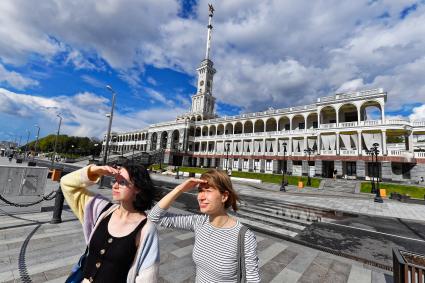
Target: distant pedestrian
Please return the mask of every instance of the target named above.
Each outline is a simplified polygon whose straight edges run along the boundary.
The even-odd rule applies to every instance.
[[[420,182],[423,183],[424,183],[424,177],[421,176],[420,178]]]
[[[333,179],[335,179],[336,181],[337,175],[337,169],[334,169],[333,174]]]
[[[148,215],[151,220],[164,227],[188,230],[195,232],[195,239],[192,256],[196,269],[196,282],[238,282],[238,261],[237,254],[239,233],[243,226],[237,219],[230,216],[227,211],[230,207],[236,212],[238,196],[234,190],[229,177],[222,171],[211,169],[201,175],[200,179],[191,178],[176,187],[158,202]],[[260,282],[256,240],[254,234],[248,229],[245,233],[243,249],[247,282]],[[172,203],[182,194],[196,188],[198,192],[197,198],[201,214],[190,214],[178,215],[167,212]]]
[[[227,173],[227,174],[230,178],[232,175],[232,169],[230,168],[228,168]]]
[[[159,259],[158,233],[155,225],[148,220],[144,211],[150,209],[153,204],[154,196],[154,190],[151,180],[147,171],[143,166],[127,163],[118,168],[91,165],[66,175],[61,180],[61,187],[66,200],[69,205],[82,224],[86,242],[88,246],[88,254],[82,267],[83,271],[84,282],[158,282]],[[102,214],[104,208],[111,202],[100,195],[95,195],[86,188],[98,181],[102,176],[113,176],[112,187],[112,198],[118,204],[114,204]]]

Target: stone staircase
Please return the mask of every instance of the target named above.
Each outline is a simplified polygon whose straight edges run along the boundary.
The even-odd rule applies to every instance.
[[[325,219],[328,221],[333,221],[326,217],[330,214],[326,211],[278,201],[267,200],[254,203],[244,202],[239,208],[238,212],[234,214],[242,223],[266,233],[270,233],[277,234],[284,237],[295,237],[307,227],[315,222],[319,222]]]
[[[325,179],[321,182],[323,182],[322,189],[326,191],[330,191],[344,193],[349,193],[351,194],[356,193],[356,188],[359,183],[359,182],[353,180],[349,180],[337,179],[336,180],[332,179]]]

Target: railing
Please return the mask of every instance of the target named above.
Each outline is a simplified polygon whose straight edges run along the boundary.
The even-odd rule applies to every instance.
[[[358,154],[357,150],[340,150],[340,155],[353,156],[359,155]]]
[[[292,155],[295,156],[303,156],[306,154],[303,152],[293,152]]]
[[[335,128],[337,126],[336,123],[327,123],[325,124],[320,124],[320,128],[322,129]]]
[[[414,126],[419,127],[417,126],[425,127],[425,121],[413,121],[412,124],[412,126],[416,127]]]
[[[403,156],[407,153],[409,153],[405,150],[388,150],[388,155],[391,156]]]
[[[425,152],[414,152],[414,157],[417,158],[425,158]]]
[[[358,122],[354,121],[356,122],[345,122],[339,123],[339,127],[353,127],[357,126]]]
[[[336,150],[321,150],[321,155],[336,155]]]
[[[410,124],[410,121],[406,120],[404,120],[398,119],[400,120],[389,119],[391,120],[387,120],[386,119],[385,124],[398,125],[403,125]]]
[[[267,152],[263,154],[266,156],[274,156],[277,154],[273,152]]]
[[[360,121],[360,125],[363,126],[369,126],[378,125],[382,124],[382,120],[368,120],[364,121]]]

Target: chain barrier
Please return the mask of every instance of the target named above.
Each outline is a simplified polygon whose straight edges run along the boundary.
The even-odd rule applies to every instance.
[[[57,193],[56,191],[53,191],[47,195],[43,196],[42,197],[41,199],[32,203],[22,204],[14,203],[6,199],[1,195],[0,196],[0,200],[1,200],[5,203],[11,206],[20,207],[28,207],[42,202],[43,201],[47,201],[51,200],[55,198]]]

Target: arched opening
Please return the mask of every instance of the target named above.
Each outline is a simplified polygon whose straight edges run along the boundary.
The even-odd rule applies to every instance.
[[[264,132],[264,121],[262,120],[257,120],[254,125],[254,131],[255,133],[260,132]]]
[[[229,124],[226,124],[225,131],[226,136],[228,134],[233,134],[233,125],[231,123],[227,123]]]
[[[320,112],[320,123],[323,124],[329,124],[336,123],[336,112],[334,107],[330,106],[325,106],[327,107],[322,108]]]
[[[244,133],[253,133],[253,123],[250,121],[246,121],[244,125]]]
[[[273,118],[271,118],[266,121],[266,132],[278,131],[277,127],[277,123],[275,119]]]
[[[161,140],[160,145],[161,149],[166,149],[167,145],[168,136],[168,132],[167,131],[163,131],[165,132],[162,132],[161,136]]]
[[[190,127],[188,131],[188,136],[192,136],[191,137],[195,135],[195,128],[194,127]]]
[[[298,130],[305,129],[305,120],[304,116],[300,115],[295,115],[292,119],[292,130]]]
[[[290,130],[290,119],[287,117],[281,117],[278,122],[278,130],[281,131],[286,130]]]
[[[358,120],[358,114],[357,107],[353,104],[343,104],[339,109],[338,113],[339,121],[340,123],[345,122],[357,122]]]
[[[307,129],[313,129],[318,128],[318,117],[317,113],[310,113],[307,117]]]
[[[197,137],[201,136],[201,128],[199,127],[197,127],[195,131],[195,136]]]
[[[234,127],[234,134],[241,134],[243,131],[243,126],[241,122],[237,122]]]
[[[209,136],[215,136],[216,134],[216,127],[217,126],[214,125],[210,126],[209,132]]]
[[[174,149],[178,149],[179,144],[179,140],[180,134],[178,130],[174,130],[172,134],[172,143],[171,148]]]
[[[361,119],[361,121],[374,120],[378,120],[382,119],[382,110],[381,106],[378,102],[374,101],[370,101],[363,103],[360,109]]]
[[[202,121],[202,117],[200,116],[201,115],[197,116],[196,120],[198,121]]]
[[[192,121],[196,121],[196,119],[193,115],[190,120]]]
[[[202,136],[208,136],[208,127],[207,126],[203,126],[202,129]]]
[[[151,146],[150,150],[156,150],[157,146],[157,134],[155,131],[151,136]]]
[[[219,124],[217,127],[217,135],[223,135],[224,133],[224,126],[223,124]]]

